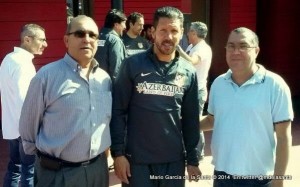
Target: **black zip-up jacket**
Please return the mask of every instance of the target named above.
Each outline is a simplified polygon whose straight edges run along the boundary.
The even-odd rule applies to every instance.
[[[112,80],[113,82],[117,76],[120,67],[122,62],[125,58],[127,56],[126,49],[121,38],[120,37],[113,29],[103,27],[101,30],[98,43],[98,49],[95,55],[95,59],[99,62],[99,67],[106,71],[110,76]]]
[[[153,47],[145,52],[129,57],[122,65],[114,86],[112,118],[110,126],[112,139],[111,152],[113,157],[125,155],[135,163],[149,164],[173,162],[184,158],[186,150],[186,158],[189,165],[198,165],[198,160],[196,154],[197,144],[199,140],[199,121],[198,88],[195,68],[176,53],[176,57],[165,72],[160,68],[160,63],[157,58],[153,53]],[[124,142],[125,134],[127,138]]]

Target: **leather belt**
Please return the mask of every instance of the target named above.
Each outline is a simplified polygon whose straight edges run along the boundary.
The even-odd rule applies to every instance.
[[[38,156],[40,160],[40,164],[43,168],[51,170],[55,170],[55,171],[59,170],[64,167],[77,167],[86,166],[93,163],[94,162],[100,157],[105,154],[103,153],[102,153],[91,159],[86,161],[80,162],[71,162],[67,161],[54,157],[51,156],[41,152],[38,149],[37,153],[37,157]]]

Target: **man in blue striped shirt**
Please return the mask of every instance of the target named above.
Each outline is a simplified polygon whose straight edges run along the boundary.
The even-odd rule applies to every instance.
[[[25,151],[28,154],[37,154],[38,158],[35,164],[36,173],[35,178],[35,186],[87,186],[108,187],[108,173],[107,160],[104,152],[111,144],[109,128],[108,125],[111,118],[111,107],[112,103],[111,92],[111,80],[108,74],[98,67],[98,63],[94,58],[97,48],[98,28],[94,20],[89,17],[81,15],[72,19],[68,26],[67,31],[64,37],[64,42],[67,48],[67,52],[63,58],[47,65],[42,68],[33,79],[29,87],[28,94],[23,105],[20,122],[20,133],[22,138]]]

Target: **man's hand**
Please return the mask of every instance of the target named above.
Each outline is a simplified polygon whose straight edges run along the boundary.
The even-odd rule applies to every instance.
[[[189,181],[189,182],[193,181],[197,181],[196,182],[200,179],[199,178],[202,174],[200,170],[197,166],[188,165],[187,168],[188,175]]]
[[[114,158],[114,168],[116,176],[123,182],[127,184],[129,184],[128,176],[129,177],[131,177],[130,169],[130,165],[126,157],[124,156],[121,156]]]
[[[183,50],[179,44],[178,46],[177,44],[176,49],[179,53],[181,56],[183,51]]]

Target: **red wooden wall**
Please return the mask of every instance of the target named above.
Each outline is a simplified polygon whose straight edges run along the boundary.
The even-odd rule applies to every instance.
[[[99,28],[103,27],[104,23],[105,17],[108,11],[111,7],[111,0],[94,0],[94,18]]]
[[[225,51],[224,47],[226,43],[229,32],[236,27],[244,26],[256,31],[260,40],[260,46],[261,50],[257,62],[262,64],[267,68],[281,75],[286,81],[290,87],[293,96],[300,96],[300,77],[298,72],[300,68],[300,49],[299,44],[300,42],[299,31],[296,27],[300,25],[300,20],[298,17],[300,10],[297,0],[289,0],[288,3],[284,0],[242,0],[211,0],[211,13],[210,21],[211,25],[210,29],[211,35],[210,41],[213,51],[213,60],[211,70],[210,72],[212,80],[219,75],[227,71],[228,67],[225,60]]]
[[[292,90],[292,95],[300,95],[300,77],[298,72],[300,61],[299,47],[300,39],[297,27],[300,23],[300,19],[296,16],[300,11],[297,0],[289,0],[288,3],[284,0],[210,0],[210,43],[213,49],[213,61],[211,71],[211,75],[212,79],[224,72],[228,69],[225,59],[225,45],[229,31],[236,27],[243,26],[256,30],[260,39],[261,52],[258,61],[270,69],[282,75],[286,79]],[[37,68],[45,64],[62,57],[65,52],[65,48],[62,40],[66,27],[66,0],[0,0],[0,23],[2,27],[0,30],[0,62],[7,53],[12,51],[14,46],[19,46],[19,35],[21,26],[30,22],[35,22],[45,27],[48,45],[43,55],[34,60]],[[177,7],[185,13],[191,13],[191,1],[197,1],[195,0],[124,0],[124,10],[127,16],[134,11],[142,12],[145,17],[145,23],[152,23],[152,17],[155,10],[159,7],[168,5]],[[102,27],[105,16],[110,7],[110,0],[94,0],[94,17],[99,27]]]
[[[300,77],[299,73],[300,65],[300,55],[299,51],[300,49],[299,44],[300,42],[299,31],[300,20],[298,15],[300,14],[300,8],[298,0],[291,0],[287,1],[281,0],[261,0],[258,5],[259,10],[258,15],[260,19],[257,20],[257,28],[260,39],[261,52],[260,57],[261,62],[270,69],[281,75],[285,79],[289,85],[291,89],[292,95],[300,96]]]
[[[210,30],[211,36],[211,44],[213,51],[213,57],[212,66],[210,72],[212,80],[222,73],[224,73],[228,68],[225,57],[225,47],[227,40],[229,32],[233,29],[237,27],[241,27],[242,26],[247,27],[255,31],[256,29],[256,0],[242,0],[244,1],[236,0],[211,0],[211,15],[210,22],[211,26]]]
[[[14,46],[20,46],[20,40],[19,36],[21,27],[25,24],[30,22],[39,24],[46,29],[46,35],[48,46],[45,50],[43,56],[39,56],[33,61],[38,69],[43,65],[62,57],[65,52],[65,48],[63,42],[63,36],[66,29],[66,1],[60,0],[0,0],[0,24],[3,26],[0,30],[0,63],[6,54],[12,51]]]
[[[127,17],[130,13],[135,11],[143,14],[145,18],[145,23],[147,23],[152,24],[153,16],[153,14],[157,8],[164,6],[173,6],[180,9],[183,13],[190,13],[190,7],[191,1],[187,2],[184,0],[164,0],[166,1],[158,0],[123,0],[124,9],[124,13],[125,13]],[[105,16],[108,11],[111,7],[109,6],[111,5],[110,0],[94,0],[94,17],[99,27],[102,27],[104,22]]]
[[[39,24],[45,28],[48,45],[42,56],[37,56],[34,61],[34,62],[38,70],[43,65],[59,58],[64,54],[65,48],[62,40],[66,27],[66,0],[0,0],[0,22],[5,28],[0,30],[0,63],[6,54],[12,51],[14,46],[20,46],[19,35],[22,25],[31,22]],[[145,17],[145,23],[152,23],[153,15],[154,11],[159,7],[164,6],[173,6],[178,8],[185,13],[190,13],[190,7],[191,1],[187,2],[180,0],[169,0],[165,1],[157,0],[124,0],[124,11],[127,16],[132,12],[135,11],[141,12]],[[110,0],[94,0],[94,17],[99,27],[102,27],[107,12],[110,8],[111,2]]]
[[[0,0],[0,25],[2,26],[0,30],[0,63],[1,63],[6,54],[12,51],[14,46],[20,46],[20,30],[23,25],[31,22],[39,24],[45,28],[48,46],[45,50],[43,55],[38,57],[34,59],[34,64],[38,70],[43,65],[62,57],[65,52],[65,48],[63,42],[63,35],[66,29],[66,2],[61,0]]]

